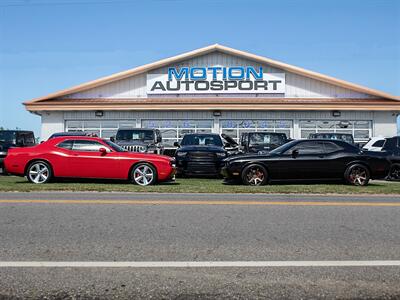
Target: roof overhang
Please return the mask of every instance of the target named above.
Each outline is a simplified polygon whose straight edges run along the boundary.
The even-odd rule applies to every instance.
[[[93,110],[131,110],[142,111],[140,110],[153,111],[186,110],[283,110],[297,110],[302,111],[313,110],[317,111],[332,110],[384,111],[400,111],[400,101],[381,99],[338,99],[312,98],[308,99],[288,98],[260,98],[256,97],[250,98],[186,98],[181,97],[177,98],[147,98],[125,99],[67,99],[52,101],[42,101],[25,105],[29,111],[65,111],[84,110],[88,111]]]

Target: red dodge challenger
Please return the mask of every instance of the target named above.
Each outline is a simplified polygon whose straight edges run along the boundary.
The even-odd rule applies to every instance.
[[[99,138],[80,136],[65,136],[51,139],[36,146],[21,148],[13,148],[9,150],[4,162],[6,171],[11,174],[27,177],[29,181],[36,184],[40,184],[48,182],[55,177],[88,178],[117,179],[130,180],[136,184],[144,186],[159,182],[173,180],[175,173],[175,162],[173,158],[167,156],[132,152],[128,152],[113,142]]]

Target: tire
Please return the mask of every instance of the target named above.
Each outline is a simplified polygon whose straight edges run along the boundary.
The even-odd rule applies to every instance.
[[[395,164],[391,166],[389,173],[389,180],[398,181],[400,181],[400,164]]]
[[[348,183],[352,185],[359,186],[367,186],[370,179],[370,173],[367,167],[363,165],[359,164],[353,164],[346,169],[344,176],[347,182]]]
[[[50,165],[47,162],[43,161],[33,161],[28,167],[26,172],[26,176],[29,182],[36,184],[42,184],[47,183],[52,179],[53,175],[52,169]]]
[[[157,174],[156,170],[151,164],[147,163],[138,163],[132,170],[131,175],[131,179],[133,183],[138,185],[145,186],[146,186],[154,184],[157,180]]]
[[[245,185],[258,186],[264,185],[267,183],[268,175],[267,170],[262,165],[256,164],[251,164],[243,169],[242,172],[242,176],[241,174],[242,181]]]

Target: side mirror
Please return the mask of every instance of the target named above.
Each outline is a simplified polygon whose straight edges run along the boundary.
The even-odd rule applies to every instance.
[[[102,147],[98,149],[100,150],[98,151],[102,154],[100,155],[106,155],[107,153],[107,149]]]
[[[296,158],[299,154],[299,150],[298,149],[294,149],[291,154],[293,158]]]
[[[157,136],[157,141],[156,139],[157,143],[161,143],[162,141],[162,137],[161,136]]]
[[[111,142],[115,142],[115,136],[111,136],[110,139]]]
[[[179,149],[180,145],[179,142],[174,142],[173,146],[174,144],[174,147],[178,147]]]

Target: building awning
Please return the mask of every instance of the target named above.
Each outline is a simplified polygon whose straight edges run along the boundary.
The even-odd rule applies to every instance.
[[[302,98],[264,98],[256,97],[246,98],[236,97],[232,98],[212,97],[197,98],[181,97],[163,98],[151,98],[117,99],[113,98],[79,99],[60,99],[44,100],[36,102],[25,103],[27,111],[59,111],[88,110],[145,110],[149,111],[188,110],[196,110],[200,111],[209,110],[300,110],[298,111],[313,110],[317,111],[326,110],[348,110],[371,111],[400,111],[400,101],[379,98],[375,99],[337,98]]]

